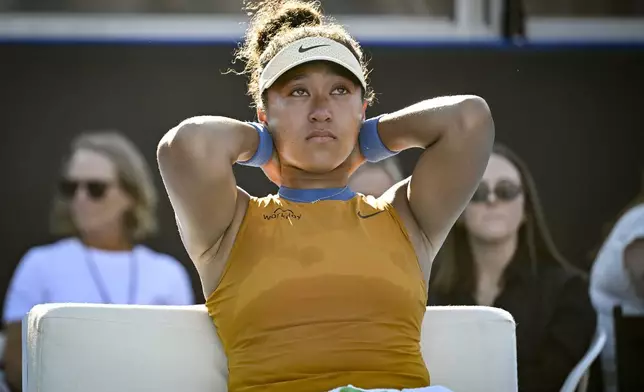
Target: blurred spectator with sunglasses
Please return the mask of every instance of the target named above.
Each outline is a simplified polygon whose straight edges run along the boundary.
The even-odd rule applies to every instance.
[[[45,303],[93,303],[116,304],[188,305],[194,303],[194,294],[188,273],[178,261],[170,256],[154,251],[139,243],[154,232],[156,223],[155,212],[157,197],[148,165],[133,143],[117,132],[81,134],[72,144],[71,154],[65,163],[62,178],[53,204],[51,224],[52,233],[65,238],[51,244],[37,246],[27,251],[16,269],[6,296],[3,318],[6,326],[7,343],[4,358],[7,379],[14,390],[21,390],[21,319],[34,305]]]
[[[613,309],[617,306],[622,307],[623,314],[634,315],[644,315],[644,174],[643,172],[642,187],[639,195],[623,209],[598,253],[592,268],[590,283],[590,295],[598,316],[598,324],[607,335],[607,341],[601,355],[601,363],[603,386],[604,392],[615,392],[619,390],[615,346],[615,332],[613,314]]]
[[[596,322],[594,311],[589,300],[587,278],[563,258],[557,250],[547,228],[533,179],[524,163],[507,148],[496,145],[480,185],[437,256],[430,280],[429,305],[473,305],[492,306],[504,309],[512,314],[517,324],[517,344],[519,387],[520,392],[535,391],[544,392],[559,391],[568,375],[587,350],[594,334]]]

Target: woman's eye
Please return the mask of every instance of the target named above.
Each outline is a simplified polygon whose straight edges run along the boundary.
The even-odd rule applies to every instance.
[[[306,90],[301,88],[296,88],[298,89],[294,89],[291,93],[292,96],[303,96],[307,95],[307,94]]]
[[[333,94],[343,95],[348,94],[348,89],[347,89],[344,87],[337,87],[332,91],[332,95]]]

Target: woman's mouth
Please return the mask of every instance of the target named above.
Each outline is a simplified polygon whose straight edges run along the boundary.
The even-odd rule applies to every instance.
[[[331,141],[336,139],[335,135],[331,132],[329,131],[319,130],[315,130],[308,134],[306,138],[307,141],[322,142],[326,142]]]

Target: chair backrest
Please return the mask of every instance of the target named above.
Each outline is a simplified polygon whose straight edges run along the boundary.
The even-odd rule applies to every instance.
[[[560,391],[561,392],[586,392],[587,390],[589,376],[591,366],[602,350],[606,342],[606,333],[600,329],[598,329],[593,340],[586,353],[569,374]]]
[[[617,372],[617,381],[620,392],[644,391],[644,315],[627,315],[623,313],[621,306],[616,306],[613,311],[615,348],[615,357]]]
[[[195,392],[226,392],[227,361],[213,325],[203,305],[180,307],[68,304],[49,304],[35,306],[26,317],[23,326],[23,392],[77,392],[138,391],[173,392],[179,390]],[[515,325],[510,313],[497,309],[484,307],[428,307],[423,324],[421,343],[423,356],[430,370],[433,385],[442,385],[456,391],[476,392],[480,391],[517,392],[517,381]]]

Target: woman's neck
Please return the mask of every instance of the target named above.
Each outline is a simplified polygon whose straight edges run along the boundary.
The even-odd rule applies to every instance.
[[[305,171],[296,167],[285,165],[281,165],[281,185],[289,188],[298,189],[313,189],[336,188],[342,188],[347,186],[350,174],[352,171],[348,166],[347,161],[335,169],[329,172],[318,173]]]
[[[100,231],[95,231],[83,233],[80,237],[80,240],[87,246],[92,248],[111,251],[118,251],[131,250],[133,246],[130,240],[120,231],[113,230],[107,231]]]
[[[477,273],[477,279],[479,286],[498,287],[505,269],[512,259],[517,249],[518,239],[518,235],[516,234],[504,240],[497,242],[487,242],[471,237],[469,239],[473,259]]]

